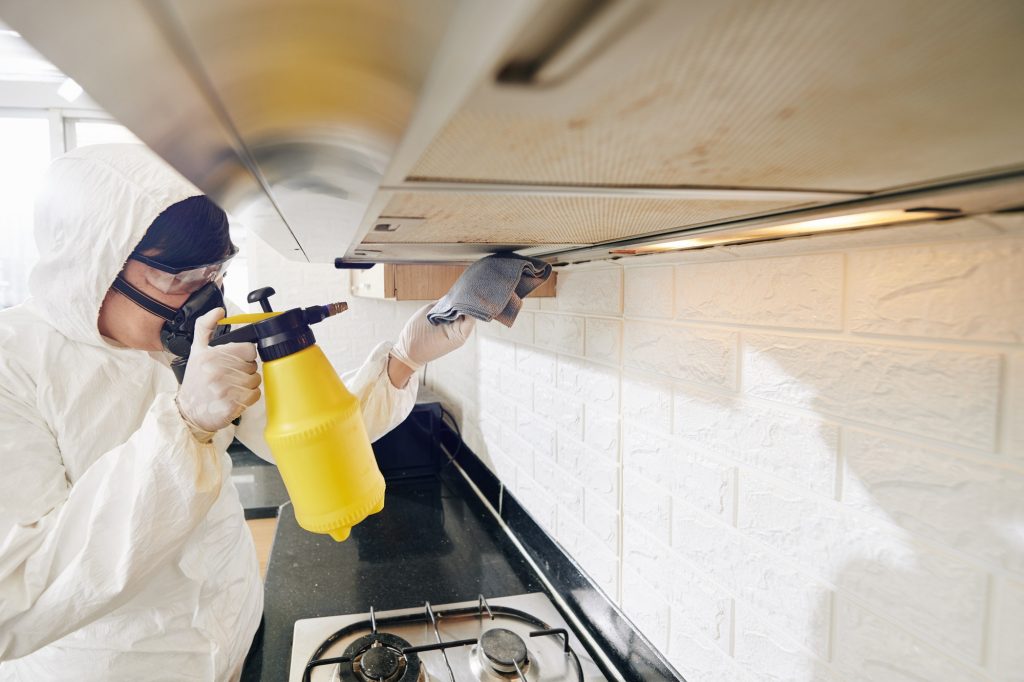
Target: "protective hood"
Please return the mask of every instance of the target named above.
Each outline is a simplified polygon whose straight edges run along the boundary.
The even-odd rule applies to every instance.
[[[35,207],[35,236],[40,258],[29,277],[33,309],[68,339],[96,345],[105,345],[97,326],[100,307],[108,290],[130,254],[156,217],[171,205],[201,192],[144,146],[133,144],[87,146],[55,159],[49,168]]]

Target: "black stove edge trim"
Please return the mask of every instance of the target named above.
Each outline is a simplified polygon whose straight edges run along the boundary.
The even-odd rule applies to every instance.
[[[544,572],[546,578],[575,613],[577,619],[626,680],[687,682],[603,591],[596,585],[577,563],[533,518],[475,453],[445,425],[441,429],[447,438],[443,445],[447,451],[449,442],[458,441],[459,447],[455,460],[484,497],[500,515],[504,522]]]

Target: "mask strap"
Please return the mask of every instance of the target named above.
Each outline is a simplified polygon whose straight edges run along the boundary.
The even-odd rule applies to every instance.
[[[169,322],[174,320],[179,310],[170,307],[140,291],[128,282],[119,274],[112,284],[112,288],[129,299],[138,306],[155,315]]]

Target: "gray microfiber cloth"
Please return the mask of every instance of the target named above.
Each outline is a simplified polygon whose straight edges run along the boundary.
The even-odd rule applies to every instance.
[[[428,321],[435,325],[454,321],[460,314],[486,321],[494,319],[511,328],[522,306],[522,299],[546,281],[551,273],[551,266],[541,260],[509,254],[495,254],[481,259],[469,266],[449,291],[427,314]]]

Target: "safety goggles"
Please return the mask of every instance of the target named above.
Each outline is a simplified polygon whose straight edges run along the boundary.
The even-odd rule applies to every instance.
[[[142,263],[150,268],[146,274],[146,279],[150,284],[163,293],[172,294],[193,293],[209,282],[217,282],[222,278],[230,262],[237,253],[237,247],[233,247],[232,252],[218,261],[196,266],[176,267],[165,264],[136,252],[130,254],[130,259]]]

